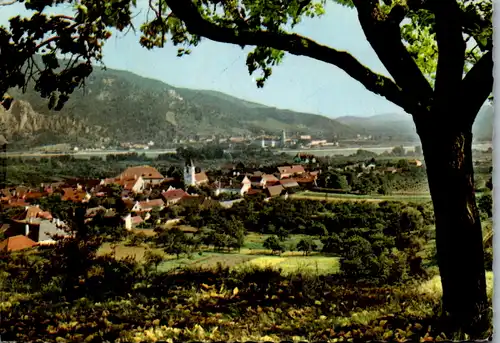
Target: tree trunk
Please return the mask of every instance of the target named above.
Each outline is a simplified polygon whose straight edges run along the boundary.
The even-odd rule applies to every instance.
[[[443,118],[443,126],[436,121],[436,116],[432,115],[433,120],[420,123],[416,121],[417,130],[421,139],[427,171],[428,181],[435,213],[437,255],[443,290],[443,313],[449,318],[454,329],[460,329],[471,334],[480,334],[489,326],[485,274],[481,224],[475,198],[472,153],[472,138],[471,127],[461,128]]]

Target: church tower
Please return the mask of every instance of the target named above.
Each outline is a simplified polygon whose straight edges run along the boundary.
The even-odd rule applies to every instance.
[[[186,186],[195,186],[196,184],[195,176],[196,172],[196,169],[192,160],[193,159],[187,159],[186,162],[184,170],[184,182]]]

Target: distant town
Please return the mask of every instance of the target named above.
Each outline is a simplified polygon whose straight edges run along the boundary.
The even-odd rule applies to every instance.
[[[194,146],[202,144],[218,145],[222,148],[232,150],[237,150],[241,148],[270,149],[289,149],[293,150],[300,149],[335,148],[371,145],[375,145],[385,143],[370,135],[358,135],[356,139],[352,140],[343,140],[336,136],[334,136],[328,139],[310,134],[290,133],[283,130],[280,135],[267,135],[269,134],[255,135],[227,136],[221,135],[206,135],[208,136],[197,135],[190,137],[179,138],[173,139],[169,146],[159,146],[153,141],[143,142],[125,141],[114,145],[86,147],[68,144],[58,144],[41,147],[32,150],[48,153],[72,153],[88,151],[134,151],[164,149],[173,149],[184,146]],[[390,143],[394,146],[394,141]]]

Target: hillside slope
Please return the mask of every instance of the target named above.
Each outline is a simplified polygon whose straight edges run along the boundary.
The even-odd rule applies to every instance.
[[[333,118],[336,120],[351,127],[355,131],[360,134],[370,135],[385,139],[390,138],[404,140],[418,140],[419,138],[416,132],[415,125],[410,115],[406,114],[392,113],[387,114],[382,114],[368,117],[348,116]],[[485,105],[478,114],[473,127],[473,131],[474,139],[480,141],[491,141],[493,132],[493,119],[494,115],[493,106],[489,105]]]
[[[115,144],[122,142],[144,143],[152,140],[160,147],[173,139],[197,135],[210,135],[214,134],[235,135],[265,132],[271,134],[277,134],[284,129],[291,133],[308,133],[318,136],[331,137],[335,135],[342,137],[352,137],[355,133],[350,127],[323,116],[277,109],[235,98],[228,95],[212,91],[186,89],[173,87],[160,81],[144,78],[129,72],[110,69],[105,71],[97,68],[88,79],[85,88],[74,93],[61,112],[49,111],[46,100],[40,98],[38,94],[30,90],[25,95],[13,89],[11,93],[17,100],[17,108],[24,108],[24,113],[28,113],[23,118],[13,115],[16,109],[0,113],[0,117],[6,125],[7,137],[10,141],[27,147],[44,144],[79,142],[83,145],[96,143]]]

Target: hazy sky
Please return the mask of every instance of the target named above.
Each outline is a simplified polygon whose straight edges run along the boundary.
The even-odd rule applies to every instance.
[[[263,89],[257,88],[245,65],[246,54],[251,48],[243,50],[239,47],[205,40],[195,48],[190,56],[176,57],[176,48],[169,44],[164,48],[149,51],[138,44],[139,35],[130,32],[126,35],[119,33],[110,39],[105,47],[104,60],[107,67],[128,70],[142,76],[161,80],[171,85],[188,88],[217,90],[244,99],[280,108],[320,114],[333,117],[348,115],[366,116],[391,112],[404,113],[402,109],[385,99],[366,90],[362,85],[334,66],[305,57],[299,57],[287,54],[283,63],[273,70],[273,74]],[[388,75],[385,69],[366,40],[358,22],[355,10],[344,8],[330,3],[327,7],[326,15],[318,19],[307,19],[297,27],[296,31],[319,42],[351,53],[372,70]],[[8,25],[8,18],[23,12],[24,8],[21,4],[0,8],[0,25]],[[145,16],[146,12],[144,8],[135,19],[140,22]]]

